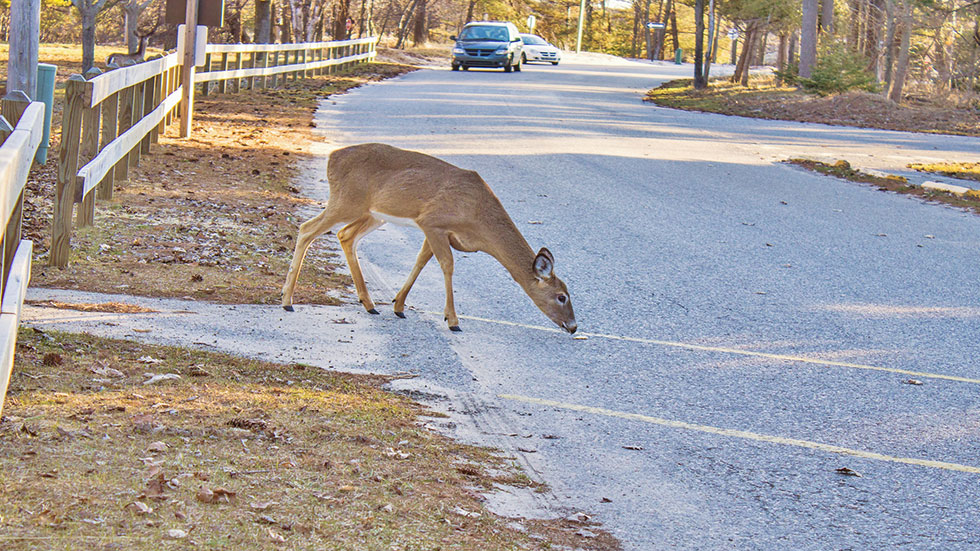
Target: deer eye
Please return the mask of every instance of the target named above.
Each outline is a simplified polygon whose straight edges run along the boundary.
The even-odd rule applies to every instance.
[[[567,296],[563,294],[559,294],[556,299],[559,304],[565,304],[567,301]]]

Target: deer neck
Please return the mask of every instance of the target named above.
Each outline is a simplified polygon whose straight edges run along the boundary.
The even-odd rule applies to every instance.
[[[490,233],[493,237],[487,245],[485,251],[493,257],[508,270],[514,280],[526,291],[535,280],[533,269],[535,254],[533,250],[511,220],[509,218],[497,231]]]

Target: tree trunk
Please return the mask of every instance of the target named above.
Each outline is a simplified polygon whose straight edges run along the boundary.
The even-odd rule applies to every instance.
[[[704,23],[704,0],[695,0],[694,8],[695,28],[694,76],[694,89],[699,90],[707,88],[707,82],[703,73],[704,39],[705,24]]]
[[[868,70],[880,78],[880,67],[881,49],[879,45],[881,38],[881,29],[883,22],[883,0],[869,0],[869,6],[866,20],[864,46],[863,51],[870,61]]]
[[[89,8],[81,12],[82,31],[81,35],[82,41],[82,69],[83,73],[94,67],[94,57],[96,22],[97,9]]]
[[[465,23],[473,21],[475,5],[477,0],[469,0]]]
[[[425,44],[428,40],[427,23],[427,0],[419,0],[414,19],[413,38],[413,45],[417,46]]]
[[[336,7],[337,7],[336,16],[333,25],[332,35],[335,40],[339,40],[346,39],[347,35],[347,28],[346,30],[347,21],[350,15],[350,0],[337,0]]]
[[[905,83],[909,62],[909,58],[910,38],[913,30],[912,27],[913,20],[912,16],[914,7],[911,0],[905,0],[902,6],[902,34],[894,76],[894,78],[888,98],[897,103],[901,102],[903,95],[903,88]]]
[[[834,21],[834,0],[821,0],[820,30],[825,33],[831,35],[835,34]]]
[[[676,14],[676,7],[672,1],[671,3],[671,8],[668,15],[670,19],[670,24],[673,44],[675,52],[680,49],[679,38],[679,33],[677,25]]]
[[[703,72],[706,85],[710,77],[710,69],[717,41],[717,36],[715,20],[715,0],[709,0],[708,19],[708,25],[707,30],[708,42],[705,54],[705,64]]]
[[[886,34],[884,47],[885,49],[885,59],[884,76],[883,81],[885,85],[884,89],[886,92],[890,90],[893,77],[895,49],[895,36],[896,30],[895,7],[894,0],[885,0],[886,16]]]
[[[271,18],[272,0],[255,0],[254,42],[264,44],[270,43],[272,38],[271,28]]]
[[[787,61],[788,38],[787,34],[784,32],[779,34],[779,42],[776,65],[779,71],[786,71]],[[777,72],[776,77],[776,81],[777,85],[782,85],[783,81],[782,77]]]
[[[817,26],[818,4],[817,0],[802,0],[802,12],[801,43],[799,71],[800,76],[804,78],[810,78],[816,61],[817,49]]]

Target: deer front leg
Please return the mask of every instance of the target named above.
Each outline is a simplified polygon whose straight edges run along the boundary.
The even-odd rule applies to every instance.
[[[293,256],[282,291],[282,307],[287,311],[293,311],[292,298],[302,265],[309,247],[315,238],[330,230],[334,226],[342,222],[342,217],[335,212],[332,212],[329,206],[317,216],[301,224],[298,232]]]
[[[448,237],[445,233],[436,233],[429,231],[425,231],[426,240],[432,253],[436,258],[439,263],[444,275],[444,279],[446,298],[444,313],[445,318],[451,331],[460,331],[459,322],[454,305],[452,281],[454,262],[452,251]]]
[[[431,249],[428,244],[427,238],[423,243],[415,264],[411,273],[403,286],[397,294],[394,301],[394,313],[401,318],[405,317],[404,311],[406,299],[409,292],[423,268],[433,256]]]
[[[365,215],[344,227],[337,233],[338,239],[344,252],[356,289],[360,301],[367,311],[372,314],[379,314],[367,290],[356,254],[356,244],[363,236],[372,231],[385,222],[370,215]]]

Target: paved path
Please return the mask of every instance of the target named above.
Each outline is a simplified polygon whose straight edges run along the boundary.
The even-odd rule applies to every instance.
[[[502,447],[554,489],[539,501],[593,513],[631,549],[975,549],[980,542],[980,409],[980,298],[977,288],[980,218],[962,211],[819,176],[777,162],[793,155],[848,160],[859,167],[896,171],[913,161],[980,161],[980,140],[744,119],[660,109],[640,102],[643,92],[663,80],[688,75],[691,68],[620,61],[597,56],[571,56],[559,66],[527,66],[522,73],[421,71],[326,101],[316,119],[333,146],[378,140],[435,154],[484,175],[533,247],[548,246],[556,256],[556,270],[569,285],[584,341],[556,332],[500,267],[485,254],[457,255],[456,302],[464,332],[450,335],[441,319],[442,285],[439,270],[429,267],[411,293],[409,319],[399,321],[385,304],[379,317],[350,308],[299,306],[293,315],[271,307],[224,307],[175,302],[159,303],[169,316],[108,316],[81,322],[79,315],[28,307],[27,322],[211,347],[343,369],[418,373],[411,389],[454,413],[460,436]],[[375,299],[390,299],[410,268],[422,237],[412,229],[384,226],[361,243],[362,264]],[[310,173],[307,192],[325,199],[323,176]],[[839,468],[850,468],[862,477],[842,475]]]

